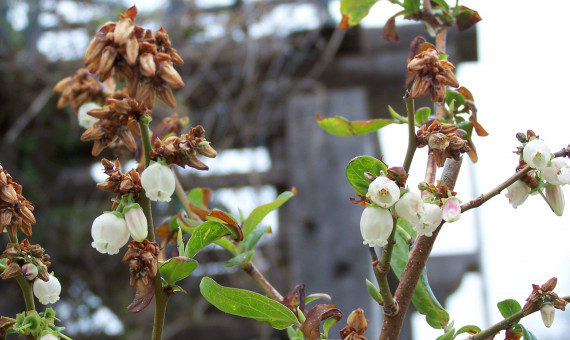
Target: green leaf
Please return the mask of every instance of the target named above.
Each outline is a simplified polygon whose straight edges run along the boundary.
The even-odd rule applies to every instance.
[[[242,229],[244,238],[247,238],[249,235],[257,226],[266,215],[279,207],[283,204],[289,199],[294,196],[294,192],[289,191],[285,191],[278,196],[275,200],[269,203],[256,207],[249,215],[243,224]]]
[[[378,0],[341,0],[340,9],[342,15],[347,18],[349,26],[354,26],[358,24],[363,19],[367,16],[371,8]]]
[[[432,0],[432,2],[434,2],[441,6],[444,11],[449,12],[450,10],[449,6],[446,2],[445,0]]]
[[[243,242],[245,251],[248,251],[253,249],[259,241],[262,236],[266,233],[271,232],[271,227],[269,226],[262,226],[257,228],[247,236]]]
[[[515,300],[511,299],[507,299],[498,303],[497,306],[501,314],[504,318],[507,318],[518,312],[522,310],[522,308],[519,303]],[[516,321],[514,325],[518,324],[517,323]]]
[[[452,328],[446,332],[442,335],[436,338],[436,340],[452,340],[454,338],[454,334],[455,330]]]
[[[248,264],[251,260],[255,253],[254,249],[246,252],[239,254],[228,260],[228,263],[224,266],[228,267],[239,266],[244,266]]]
[[[523,326],[521,324],[522,329],[523,339],[526,340],[538,340],[537,337]]]
[[[455,100],[455,105],[457,108],[461,106],[464,102],[465,98],[460,93],[453,91],[446,91],[445,100],[445,101],[448,106],[451,104],[452,100]]]
[[[478,12],[464,6],[460,6],[459,10],[457,13],[454,8],[454,15],[456,15],[456,24],[460,32],[465,30],[469,28],[474,25],[482,19],[478,13]]]
[[[387,172],[387,168],[385,164],[376,158],[369,156],[359,156],[352,159],[348,164],[346,170],[346,176],[349,182],[355,189],[358,194],[362,196],[366,195],[370,183],[364,176],[364,172],[369,172],[379,177],[381,170],[384,174]]]
[[[422,107],[415,112],[415,121],[421,125],[422,124],[428,120],[431,113],[431,109],[428,107]]]
[[[207,205],[210,197],[210,193],[209,189],[199,188],[193,188],[187,195],[188,200],[195,206],[201,209],[208,209]]]
[[[420,9],[420,0],[404,0],[403,5],[407,15],[419,13]]]
[[[320,118],[317,114],[317,121],[320,127],[327,132],[333,135],[341,137],[345,137],[357,135],[364,135],[364,134],[376,131],[394,122],[392,119],[375,119],[367,120],[349,121],[343,117],[338,116],[331,118]]]
[[[260,294],[246,290],[241,289],[224,287],[218,284],[212,279],[208,277],[203,277],[200,284],[200,291],[206,300],[222,311],[230,314],[254,319],[262,322],[266,322],[275,329],[283,329],[293,325],[300,326],[296,316],[292,311],[280,303]]]
[[[327,339],[328,339],[328,334],[331,327],[338,322],[338,320],[332,317],[327,319],[323,322],[323,330],[324,338]]]
[[[367,279],[364,280],[366,280],[366,284],[367,290],[369,294],[375,301],[379,303],[379,304],[383,302],[383,301],[378,289],[372,282]]]
[[[427,272],[425,267],[413,294],[412,302],[417,311],[421,314],[426,316],[426,320],[429,325],[436,329],[446,328],[449,321],[449,314],[443,308],[434,296],[427,279]],[[415,236],[415,231],[407,224],[398,219],[395,237],[396,243],[393,250],[391,266],[396,276],[400,279],[408,260],[409,250],[409,246],[408,239],[411,235]]]
[[[159,264],[159,269],[162,277],[168,285],[172,285],[178,281],[188,277],[197,267],[199,263],[195,260],[187,257],[179,256],[171,258],[164,262]]]
[[[213,242],[215,243],[215,244],[220,246],[227,250],[232,254],[234,255],[234,256],[238,254],[237,251],[236,247],[235,247],[233,242],[226,238],[219,238]]]
[[[388,104],[388,109],[391,116],[397,121],[401,123],[407,124],[408,122],[407,118],[399,114],[389,105]]]
[[[195,229],[187,243],[185,251],[185,256],[190,258],[195,256],[200,250],[209,244],[222,237],[231,234],[226,227],[220,223],[213,221],[205,221],[200,226]]]
[[[455,336],[456,336],[463,333],[475,334],[481,332],[481,328],[477,327],[479,326],[471,325],[467,325],[462,327],[458,330],[457,331]]]
[[[305,305],[309,304],[311,302],[319,299],[323,299],[328,301],[329,303],[331,300],[331,299],[330,295],[323,293],[313,293],[315,294],[311,294],[305,297]]]
[[[0,271],[3,271],[7,266],[7,260],[6,258],[2,258],[1,260],[0,258]]]

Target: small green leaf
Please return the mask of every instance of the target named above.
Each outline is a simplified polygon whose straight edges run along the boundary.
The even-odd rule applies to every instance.
[[[257,228],[247,236],[243,242],[245,251],[248,251],[253,249],[259,241],[262,236],[266,233],[270,233],[271,231],[271,227],[269,226],[262,226]]]
[[[305,297],[305,305],[309,304],[309,303],[318,299],[323,299],[328,301],[329,303],[331,300],[331,299],[330,295],[323,293],[313,293],[315,294],[311,294]]]
[[[428,120],[431,113],[431,109],[428,107],[422,107],[415,112],[415,121],[420,124],[420,125],[424,123]]]
[[[474,25],[481,20],[482,20],[478,12],[464,6],[460,6],[458,13],[454,9],[454,15],[456,15],[456,24],[460,32],[465,30],[469,28]]]
[[[523,326],[521,324],[522,329],[523,339],[526,340],[538,340],[537,337]]]
[[[385,164],[376,158],[369,156],[359,156],[352,159],[348,164],[346,170],[346,176],[349,182],[355,189],[358,194],[362,196],[366,195],[370,183],[364,176],[364,172],[369,172],[379,177],[381,171],[385,174],[387,172],[387,168]]]
[[[293,325],[300,326],[296,316],[292,311],[280,303],[267,297],[257,293],[241,289],[224,287],[218,284],[212,279],[208,277],[203,277],[200,284],[200,291],[206,300],[222,311],[230,314],[254,319],[261,322],[266,322],[275,329],[283,329]]]
[[[323,329],[324,339],[328,339],[328,335],[330,328],[338,322],[338,320],[332,317],[327,319],[323,322]]]
[[[454,334],[455,330],[452,328],[446,332],[442,335],[435,339],[438,340],[452,340],[454,338]]]
[[[238,254],[237,250],[234,244],[234,243],[228,239],[223,237],[221,238],[219,238],[213,242],[217,245],[218,245],[227,250],[232,254],[234,255],[234,256]]]
[[[220,223],[213,221],[205,221],[200,226],[195,229],[187,243],[185,251],[185,256],[190,258],[195,256],[200,250],[209,244],[222,237],[231,234],[226,227]]]
[[[450,10],[449,6],[446,2],[445,0],[432,0],[432,2],[434,2],[441,6],[444,11],[449,12]]]
[[[460,107],[464,102],[465,99],[464,98],[460,93],[453,91],[446,91],[445,100],[445,101],[448,106],[450,105],[452,100],[455,100],[455,103],[456,107]]]
[[[498,303],[497,306],[501,314],[504,318],[507,318],[518,312],[522,310],[522,308],[519,303],[515,300],[511,299],[507,299]],[[515,324],[516,326],[516,321]]]
[[[404,8],[406,12],[406,15],[419,13],[420,9],[420,0],[404,0],[403,5]]]
[[[377,287],[370,281],[368,279],[364,279],[366,280],[366,284],[367,290],[369,294],[374,300],[380,304],[384,303]]]
[[[456,332],[456,336],[463,333],[468,333],[473,335],[477,333],[481,332],[481,328],[477,327],[479,326],[471,325],[467,325],[462,327]]]
[[[266,215],[279,207],[283,204],[289,199],[294,196],[294,193],[290,191],[285,191],[278,196],[275,200],[269,203],[256,207],[249,215],[243,224],[242,229],[244,238],[247,238],[249,235],[257,226]]]
[[[390,105],[388,105],[388,109],[390,114],[393,118],[401,123],[407,124],[408,122],[407,118],[402,116],[395,111]]]
[[[164,262],[159,264],[159,269],[162,277],[168,285],[172,285],[178,281],[188,277],[197,267],[199,263],[195,260],[187,257],[181,256],[171,258]]]
[[[0,271],[3,271],[7,266],[7,260],[6,258],[2,258],[1,260],[0,258]]]
[[[320,127],[327,132],[333,135],[341,137],[345,137],[357,135],[363,135],[372,132],[374,132],[394,122],[393,120],[387,119],[377,119],[354,121],[349,121],[343,117],[338,116],[331,118],[320,118],[317,114],[317,121]]]
[[[348,17],[348,26],[354,26],[358,24],[363,19],[367,16],[371,8],[378,0],[341,0],[340,6],[340,10],[342,15]]]
[[[206,209],[209,207],[207,207],[210,197],[211,194],[210,189],[200,188],[193,188],[187,195],[188,200],[195,206],[201,209]]]
[[[177,243],[178,255],[183,254],[185,253],[184,248],[185,250],[185,247],[182,236],[182,231],[180,227],[178,228],[177,239]]]
[[[248,264],[251,260],[255,253],[254,249],[246,252],[239,254],[228,260],[228,262],[225,266],[227,267],[240,266],[242,267]]]

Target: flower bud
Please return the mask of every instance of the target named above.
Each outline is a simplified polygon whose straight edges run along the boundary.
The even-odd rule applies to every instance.
[[[552,325],[555,315],[555,309],[552,303],[544,303],[540,309],[541,313],[541,315],[544,325],[548,328]]]
[[[562,216],[564,209],[565,203],[564,194],[560,185],[556,185],[554,186],[547,186],[545,190],[545,194],[546,200],[549,205],[553,211],[557,216]]]
[[[41,340],[58,340],[58,338],[52,334],[47,334],[43,335],[40,339]]]
[[[108,253],[110,255],[117,254],[120,248],[128,242],[129,237],[129,233],[125,219],[121,217],[118,213],[107,212],[97,217],[93,222],[91,230],[93,241],[90,245],[102,254]]]
[[[540,169],[544,179],[548,182],[553,185],[561,185],[570,184],[570,166],[565,158],[558,158],[554,158],[551,162],[551,166]]]
[[[418,194],[414,192],[407,192],[399,199],[395,206],[395,211],[398,216],[404,219],[409,222],[413,226],[419,226],[423,224],[424,202]]]
[[[551,159],[551,153],[550,149],[547,144],[543,141],[538,139],[533,139],[524,146],[523,153],[523,158],[526,163],[533,168],[541,170],[546,167]]]
[[[356,310],[352,311],[348,317],[347,321],[347,325],[351,328],[357,333],[361,335],[367,330],[368,321],[365,317],[364,312],[361,308],[357,308]]]
[[[429,237],[433,236],[433,231],[435,231],[440,224],[442,220],[442,209],[438,205],[434,204],[424,204],[424,209],[423,222],[421,225],[413,226],[419,236],[421,235]]]
[[[387,170],[387,174],[389,178],[393,180],[398,182],[406,178],[407,174],[408,175],[403,166],[396,166],[388,169]]]
[[[217,153],[214,148],[210,147],[210,142],[206,141],[205,141],[198,143],[197,148],[198,153],[204,156],[209,158],[213,158],[216,157]]]
[[[84,128],[87,129],[91,127],[94,123],[98,121],[98,119],[94,117],[87,114],[87,112],[93,109],[96,109],[101,107],[101,106],[93,102],[87,102],[79,107],[77,116],[79,125]]]
[[[133,203],[126,206],[124,210],[124,215],[128,231],[133,239],[139,242],[141,242],[146,238],[148,234],[147,221],[146,217],[140,205],[136,203]]]
[[[376,207],[366,207],[363,212],[361,217],[360,224],[361,233],[363,238],[363,243],[373,247],[374,245],[383,246],[387,245],[387,240],[393,229],[393,219],[391,213],[387,209]]]
[[[141,179],[141,183],[148,198],[153,201],[162,201],[169,202],[175,189],[175,178],[169,166],[156,162],[150,165],[142,172]]]
[[[21,271],[22,269],[22,275],[28,280],[32,281],[36,278],[38,274],[38,270],[37,266],[32,263],[27,263],[22,266]]]
[[[451,198],[446,199],[442,208],[442,218],[447,222],[454,222],[458,220],[461,216],[461,206],[459,200],[455,197],[449,197]]]
[[[39,302],[45,305],[59,301],[59,296],[61,292],[61,285],[58,279],[54,276],[50,274],[48,282],[38,279],[36,279],[33,284],[33,292],[37,299],[38,298]]]
[[[507,192],[505,195],[509,200],[509,202],[515,209],[525,201],[528,197],[531,191],[531,190],[525,183],[520,180],[518,180],[512,184],[507,188]]]
[[[366,196],[372,202],[383,208],[388,208],[395,204],[398,200],[400,196],[400,191],[398,185],[393,181],[383,176],[378,177],[369,185],[368,192]]]

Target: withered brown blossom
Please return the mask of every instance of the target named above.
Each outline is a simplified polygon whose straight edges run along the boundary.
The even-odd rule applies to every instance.
[[[347,326],[343,328],[340,332],[341,339],[346,340],[367,340],[367,338],[363,335],[367,329],[368,321],[364,315],[364,311],[360,308],[352,311],[347,320]]]
[[[92,150],[92,156],[98,156],[106,146],[116,146],[112,143],[119,141],[131,152],[135,151],[137,147],[136,138],[140,137],[140,130],[138,125],[138,121],[143,114],[150,114],[150,110],[142,103],[140,103],[126,94],[116,95],[115,98],[109,98],[103,107],[91,110],[87,114],[99,119],[80,136],[83,142],[93,140],[94,144]]]
[[[461,138],[463,131],[458,129],[456,124],[441,123],[437,120],[429,120],[419,128],[416,135],[416,139],[419,147],[429,146],[429,153],[434,155],[435,160],[438,167],[442,167],[444,165],[446,158],[452,158],[456,160],[460,159],[461,153],[465,153],[471,151],[467,141]]]
[[[102,105],[106,100],[107,96],[112,95],[116,88],[114,78],[109,78],[103,83],[99,82],[86,68],[81,68],[71,77],[67,77],[59,81],[53,88],[54,92],[61,94],[57,104],[57,108],[60,109],[69,103],[73,109],[77,112],[80,106],[88,102],[96,102]]]
[[[32,225],[36,223],[33,213],[34,207],[22,194],[22,186],[15,182],[7,171],[0,165],[0,228],[6,227],[10,236],[15,237],[17,234],[18,227],[24,234],[28,236],[32,235]]]
[[[421,98],[429,92],[432,102],[441,102],[445,101],[446,85],[456,88],[460,85],[452,71],[455,67],[452,63],[446,60],[440,60],[438,52],[435,49],[429,48],[415,56],[409,63],[407,68],[409,73],[413,76],[413,83],[411,93],[413,99]]]
[[[7,259],[7,266],[0,276],[2,279],[6,279],[20,275],[22,272],[21,267],[28,263],[34,264],[38,269],[37,277],[46,282],[49,280],[49,274],[47,269],[51,264],[50,257],[39,244],[31,245],[26,238],[19,243],[8,243],[4,252],[0,255],[0,259],[5,258]]]
[[[559,309],[564,311],[567,303],[564,299],[561,298],[555,293],[553,291],[556,286],[557,282],[557,278],[553,277],[541,286],[534,284],[532,284],[533,291],[532,292],[527,299],[527,301],[522,310],[522,311],[525,316],[541,308],[542,304],[547,303],[552,303],[555,309]]]
[[[122,173],[120,170],[120,163],[118,159],[113,163],[104,158],[101,162],[104,168],[104,173],[108,176],[103,183],[97,183],[97,188],[104,191],[115,193],[120,196],[129,193],[139,194],[142,189],[140,174],[135,169],[131,169],[128,173]]]
[[[134,287],[138,280],[143,284],[146,285],[156,276],[158,268],[158,259],[159,247],[157,243],[145,239],[143,242],[131,241],[128,246],[128,249],[122,260],[123,263],[128,263],[130,271],[130,285]]]
[[[199,125],[191,128],[189,132],[180,136],[171,136],[162,141],[156,137],[153,143],[154,149],[149,154],[151,159],[155,159],[159,157],[164,158],[167,164],[175,164],[184,168],[187,165],[199,170],[206,170],[209,168],[196,157],[198,153],[204,156],[212,158],[216,156],[216,152],[209,144],[205,137],[205,131],[203,127]]]

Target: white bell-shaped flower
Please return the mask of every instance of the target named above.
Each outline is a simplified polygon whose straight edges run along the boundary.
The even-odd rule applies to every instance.
[[[138,203],[131,203],[124,208],[123,212],[127,227],[130,234],[133,239],[141,243],[147,237],[148,233],[147,220],[143,210]]]
[[[565,158],[558,157],[551,160],[551,166],[541,169],[542,174],[544,179],[548,182],[553,185],[561,185],[570,184],[570,166]]]
[[[92,224],[91,233],[93,241],[90,245],[102,254],[108,253],[110,255],[117,254],[120,248],[124,246],[129,241],[129,233],[125,219],[118,213],[111,212],[106,212],[96,218]]]
[[[395,211],[398,216],[404,219],[409,222],[413,226],[421,226],[423,223],[424,207],[424,203],[419,194],[412,192],[407,192],[399,199],[395,205]]]
[[[102,107],[101,106],[93,102],[87,102],[80,106],[78,110],[78,114],[77,116],[79,125],[85,129],[89,129],[94,123],[98,121],[98,119],[94,117],[87,114],[88,111],[95,109]]]
[[[158,162],[153,162],[142,172],[141,179],[141,183],[148,198],[153,201],[162,201],[169,202],[175,189],[175,179],[171,169],[168,165],[164,165]]]
[[[393,218],[389,210],[378,207],[366,207],[363,212],[361,217],[360,224],[361,233],[363,238],[363,243],[373,247],[374,245],[383,246],[387,245],[387,240],[393,229]]]
[[[461,206],[460,201],[455,197],[453,196],[447,199],[446,199],[444,205],[443,203],[442,212],[442,219],[446,221],[447,222],[454,222],[461,218]]]
[[[518,180],[512,184],[507,188],[507,193],[504,195],[509,199],[509,203],[516,209],[520,205],[525,202],[529,195],[531,190],[525,183],[520,180]]]
[[[440,224],[442,220],[442,210],[437,204],[424,204],[424,209],[423,220],[421,224],[413,226],[419,236],[423,235],[424,236],[430,237],[433,235],[433,231],[435,231]]]
[[[37,299],[38,298],[39,302],[45,305],[57,302],[60,298],[59,296],[61,292],[61,285],[58,279],[54,275],[49,275],[49,279],[47,282],[42,280],[38,278],[34,281],[33,286],[33,292]]]
[[[543,141],[538,139],[534,139],[525,145],[523,151],[523,158],[526,163],[532,168],[541,170],[546,167],[551,159],[551,153],[550,149],[547,144]]]
[[[58,338],[52,334],[47,334],[43,335],[40,339],[41,340],[58,340]]]
[[[379,206],[383,208],[388,208],[395,204],[400,197],[400,190],[397,184],[393,181],[384,176],[380,176],[370,183],[366,197],[371,201]]]
[[[565,202],[564,194],[560,185],[555,185],[553,186],[547,186],[545,189],[545,194],[546,200],[549,205],[554,213],[558,216],[562,216],[564,210]]]
[[[541,307],[540,309],[541,313],[541,317],[545,326],[545,327],[549,328],[552,324],[555,316],[555,308],[552,303],[544,303]]]

